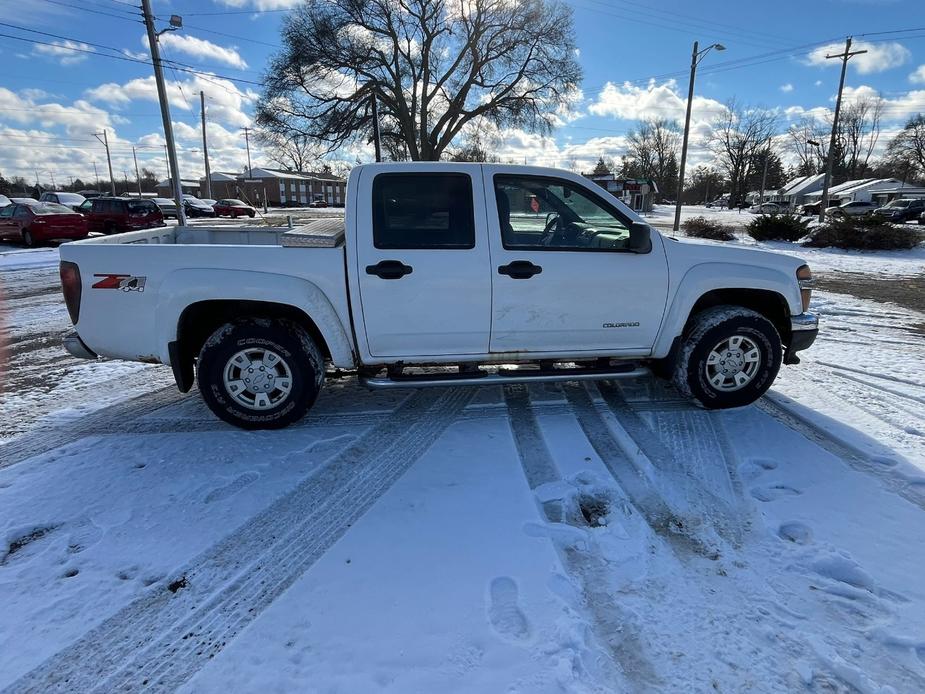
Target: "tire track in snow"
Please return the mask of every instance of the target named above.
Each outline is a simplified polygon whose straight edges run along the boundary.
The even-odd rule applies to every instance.
[[[173,586],[182,585],[175,593],[162,584],[108,618],[11,686],[9,691],[24,692],[75,691],[172,691],[198,671],[308,569],[417,460],[455,420],[472,395],[472,390],[426,390],[413,394],[386,419],[334,457],[294,489],[174,574]]]
[[[758,409],[842,460],[855,470],[874,477],[880,481],[886,489],[925,511],[925,484],[910,484],[909,479],[896,473],[887,462],[874,457],[833,435],[801,413],[796,408],[785,402],[776,394],[769,392],[754,404]]]
[[[641,628],[633,615],[622,609],[613,599],[608,580],[611,570],[606,560],[595,552],[564,546],[553,537],[552,543],[568,573],[579,583],[582,603],[592,618],[592,630],[597,640],[603,645],[610,660],[632,684],[634,690],[644,691],[660,684],[640,634]],[[561,477],[542,432],[526,386],[518,385],[503,388],[508,411],[508,417],[519,459],[529,486],[533,492],[542,485],[561,481]],[[562,522],[561,515],[581,518],[579,508],[566,508],[555,514],[550,504],[544,504],[536,499],[541,514],[551,523]]]
[[[674,396],[667,400],[675,406],[662,409],[660,400],[648,401],[646,410],[650,412],[651,425],[639,414],[638,403],[628,401],[619,385],[613,382],[599,382],[597,387],[605,403],[652,464],[669,478],[681,484],[687,493],[686,501],[699,515],[710,518],[713,526],[720,535],[736,546],[742,541],[744,492],[736,469],[737,459],[721,421],[716,414],[694,406],[684,399],[680,405]]]
[[[124,421],[129,422],[164,407],[178,403],[191,396],[180,392],[172,386],[149,393],[130,398],[80,417],[72,423],[63,425],[62,428],[42,428],[34,429],[4,444],[0,444],[0,469],[6,468],[73,442],[85,437],[112,430]],[[120,380],[120,387],[125,387],[127,382],[133,387],[151,381],[151,374],[142,371],[136,378],[126,377]]]
[[[669,506],[665,498],[657,492],[652,480],[637,467],[614,437],[604,419],[592,400],[584,384],[565,383],[563,388],[576,418],[586,437],[605,466],[654,532],[665,539],[681,558],[697,556],[715,559],[719,556],[718,551],[690,532],[691,522],[687,522]]]

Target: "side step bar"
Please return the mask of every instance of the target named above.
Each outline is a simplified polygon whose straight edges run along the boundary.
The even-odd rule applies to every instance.
[[[479,375],[469,373],[455,374],[432,373],[416,375],[404,375],[397,377],[359,377],[360,384],[372,389],[385,389],[460,386],[482,386],[502,384],[520,384],[536,382],[558,382],[588,380],[603,380],[633,378],[650,375],[650,369],[633,365],[629,368],[591,369],[558,369],[537,371],[532,374],[527,370],[522,371],[507,369],[495,373],[483,372]]]

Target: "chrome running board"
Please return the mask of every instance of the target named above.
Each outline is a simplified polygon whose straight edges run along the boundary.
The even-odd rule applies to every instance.
[[[520,371],[506,370],[495,373],[483,372],[483,375],[459,374],[439,374],[403,375],[397,378],[383,377],[359,377],[360,384],[372,389],[386,389],[461,386],[482,386],[504,384],[522,384],[536,382],[556,382],[636,378],[650,375],[650,369],[633,365],[630,369],[612,369],[574,370],[564,369],[538,372],[531,376],[528,370]]]

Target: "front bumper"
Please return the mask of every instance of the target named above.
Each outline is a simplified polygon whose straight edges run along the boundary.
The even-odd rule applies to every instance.
[[[76,332],[72,332],[65,336],[63,342],[65,350],[73,356],[78,358],[87,359],[97,359],[98,355],[88,348],[82,341]]]
[[[791,317],[791,334],[789,343],[784,358],[784,364],[796,364],[800,363],[800,359],[796,356],[796,352],[804,350],[810,347],[814,342],[818,334],[818,316],[808,313],[803,313]]]

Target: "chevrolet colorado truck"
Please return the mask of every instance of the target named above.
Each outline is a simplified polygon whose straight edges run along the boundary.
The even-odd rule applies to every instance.
[[[737,247],[686,242],[658,233],[609,192],[577,174],[553,169],[506,165],[417,162],[359,165],[350,174],[344,219],[320,219],[297,229],[180,227],[153,229],[69,243],[60,248],[63,293],[75,330],[64,343],[71,355],[170,364],[180,391],[189,391],[195,380],[208,407],[221,419],[243,428],[281,428],[302,418],[313,405],[327,375],[354,375],[372,389],[637,377],[650,371],[672,380],[680,392],[708,409],[750,404],[770,387],[782,363],[799,363],[796,353],[812,344],[818,331],[817,318],[808,312],[813,277],[803,261],[784,255]]]

